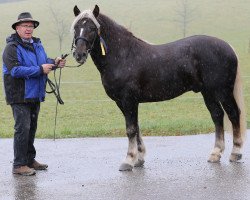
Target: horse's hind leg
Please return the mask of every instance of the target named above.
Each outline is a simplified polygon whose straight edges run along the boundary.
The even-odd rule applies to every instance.
[[[240,111],[234,98],[233,95],[233,94],[228,97],[222,102],[222,105],[226,112],[230,121],[231,121],[233,130],[233,147],[232,152],[230,157],[230,161],[233,162],[240,160],[242,158],[241,149],[243,145],[243,138],[241,137],[240,126]]]
[[[224,112],[219,102],[216,101],[214,97],[213,99],[213,95],[203,93],[203,98],[204,96],[205,103],[211,115],[213,121],[215,125],[215,144],[213,149],[208,160],[208,162],[219,162],[222,154],[225,148],[224,136],[224,132],[223,123]]]

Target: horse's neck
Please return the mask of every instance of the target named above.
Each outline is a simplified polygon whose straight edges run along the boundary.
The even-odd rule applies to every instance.
[[[103,57],[101,50],[100,45],[100,39],[96,40],[95,45],[93,51],[91,55],[94,62],[100,72],[104,71],[106,66],[116,63],[115,58],[124,57],[128,52],[129,54],[129,48],[131,44],[135,39],[132,34],[123,27],[117,24],[116,23],[105,16],[103,18],[103,15],[99,21],[101,28],[101,32],[100,36],[104,40],[105,44],[104,47],[106,46],[107,48],[105,53],[108,55],[104,56]],[[119,62],[119,60],[116,61]]]
[[[112,24],[114,25],[109,27],[101,26],[101,36],[104,40],[107,45],[108,46],[114,49],[115,49],[114,53],[119,53],[120,50],[122,50],[123,45],[127,46],[131,43],[133,39],[134,39],[132,34],[123,27],[117,24]]]
[[[100,38],[96,39],[96,41],[95,41],[93,50],[91,52],[91,56],[93,61],[97,68],[100,72],[101,74],[107,64],[106,61],[105,56],[107,55],[102,55],[102,50],[100,44],[101,46],[100,42]],[[105,54],[107,53],[106,51]]]

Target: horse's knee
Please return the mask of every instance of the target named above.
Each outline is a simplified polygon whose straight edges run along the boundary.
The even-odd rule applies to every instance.
[[[127,129],[126,133],[128,138],[131,139],[135,138],[135,136],[136,136],[138,132],[138,128],[136,127],[130,126],[132,127],[127,128]]]

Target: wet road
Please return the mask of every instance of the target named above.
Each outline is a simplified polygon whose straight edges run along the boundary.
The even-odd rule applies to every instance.
[[[164,137],[145,137],[144,140],[147,150],[145,166],[142,168],[137,168],[130,172],[118,172],[119,166],[124,158],[127,150],[127,138],[95,138],[50,140],[42,139],[36,140],[37,156],[37,161],[46,162],[50,168],[46,171],[37,172],[36,176],[28,177],[24,177],[16,175],[12,175],[11,170],[13,153],[12,148],[12,139],[0,139],[0,199],[7,200],[11,199],[26,200],[68,199],[101,200],[137,200],[141,199],[146,200],[202,200],[209,199],[214,200],[218,199],[223,200],[250,200],[250,131],[248,131],[248,138],[244,148],[242,161],[238,163],[231,163],[228,161],[232,145],[231,135],[226,135],[226,150],[219,164],[215,164],[207,163],[206,161],[214,143],[214,134],[190,136]]]

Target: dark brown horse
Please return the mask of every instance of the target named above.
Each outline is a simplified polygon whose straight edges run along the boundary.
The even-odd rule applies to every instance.
[[[105,15],[99,13],[99,7],[96,5],[93,11],[88,10],[81,12],[75,5],[74,12],[76,17],[72,25],[72,30],[74,33],[74,56],[77,62],[83,64],[86,60],[89,52],[96,66],[100,73],[103,86],[108,96],[115,101],[125,117],[126,125],[126,131],[129,142],[127,155],[125,160],[120,167],[120,171],[131,170],[135,166],[142,166],[144,162],[145,148],[139,129],[138,122],[138,103],[162,101],[174,98],[188,91],[201,92],[207,107],[210,113],[215,126],[215,144],[208,161],[211,162],[219,162],[222,153],[225,148],[224,139],[224,126],[223,121],[224,115],[224,111],[228,116],[232,125],[233,135],[233,149],[230,157],[230,161],[236,161],[241,159],[242,155],[240,151],[243,145],[244,136],[246,129],[244,106],[237,56],[229,44],[217,38],[206,36],[193,36],[170,43],[161,45],[152,45],[140,40],[122,26],[118,24]]]

